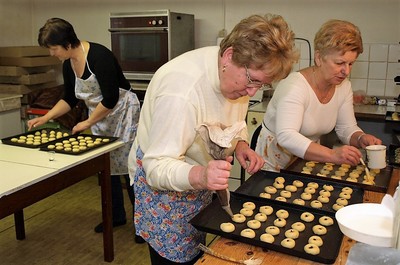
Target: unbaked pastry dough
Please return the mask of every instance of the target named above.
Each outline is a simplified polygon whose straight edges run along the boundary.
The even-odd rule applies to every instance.
[[[247,222],[247,226],[252,229],[259,229],[261,226],[261,222],[258,220],[257,220],[253,219],[255,220],[250,220]]]
[[[257,207],[256,206],[254,202],[246,202],[244,203],[243,203],[242,207],[245,208],[252,210],[253,210]]]
[[[300,232],[304,231],[305,230],[305,226],[304,223],[300,222],[296,222],[292,224],[291,227],[296,230]]]
[[[247,228],[243,230],[242,230],[240,234],[242,236],[248,238],[253,238],[255,237],[255,233],[252,229],[248,228]]]
[[[247,217],[248,217],[253,215],[253,210],[246,208],[242,208],[240,211],[240,213]]]
[[[261,192],[259,195],[259,197],[269,199],[271,199],[272,195],[271,197],[271,194],[265,192]]]
[[[306,200],[311,200],[312,196],[310,193],[304,192],[301,194],[301,199]]]
[[[327,231],[326,227],[318,224],[316,225],[314,225],[312,229],[314,233],[314,234],[319,235],[323,235],[327,233]]]
[[[286,202],[288,200],[286,198],[282,196],[279,196],[274,199],[278,201]]]
[[[280,231],[279,227],[275,226],[268,226],[265,230],[265,232],[270,234],[274,236],[279,234],[280,232]]]
[[[298,188],[305,186],[304,185],[302,181],[298,180],[294,180],[293,183],[293,185],[297,187]]]
[[[265,192],[270,194],[274,194],[278,191],[277,190],[274,186],[266,186],[264,189]]]
[[[261,222],[265,222],[267,219],[267,215],[264,213],[259,212],[259,213],[256,214],[254,218],[256,219],[254,220],[257,220]]]
[[[314,255],[318,255],[320,252],[320,250],[318,246],[314,244],[309,244],[311,243],[304,245],[304,251],[309,254]]]
[[[234,214],[232,218],[232,222],[233,221],[236,223],[242,223],[246,221],[246,217],[242,214],[238,213],[239,214]]]
[[[228,222],[220,224],[220,228],[223,232],[230,233],[234,231],[235,229],[235,228],[234,224],[230,223],[231,222]]]
[[[263,205],[265,206],[260,206],[259,211],[262,213],[266,214],[267,216],[272,214],[273,210],[273,208],[272,207],[268,205]]]
[[[323,206],[321,201],[317,200],[314,200],[310,203],[311,207],[316,208],[322,208],[322,206]]]
[[[353,193],[353,189],[349,187],[343,187],[342,190],[344,192],[351,194]]]
[[[318,196],[317,200],[321,202],[322,203],[328,203],[329,201],[329,197],[323,195],[319,195],[321,196]]]
[[[314,244],[320,247],[321,246],[323,245],[323,241],[321,237],[316,235],[311,236],[308,240],[308,243],[313,244]]]
[[[274,220],[274,225],[278,227],[284,227],[286,224],[286,220],[283,218],[278,218]]]
[[[345,206],[339,204],[335,203],[336,204],[333,204],[332,208],[336,211],[337,211]]]
[[[318,183],[314,182],[309,182],[307,185],[307,187],[313,187],[314,189],[318,189],[319,185]]]
[[[288,248],[293,248],[295,247],[295,243],[294,239],[290,238],[286,238],[282,240],[281,243],[282,246]]]
[[[302,205],[304,206],[305,205],[305,201],[303,199],[297,198],[293,200],[293,204]]]
[[[340,198],[345,198],[343,199],[349,200],[351,198],[351,194],[350,194],[346,192],[344,192],[342,191],[339,195]]]
[[[283,218],[285,219],[289,217],[289,212],[287,210],[281,209],[276,212],[276,216],[279,218]]]
[[[314,215],[312,213],[308,212],[303,212],[300,217],[300,219],[306,222],[312,222],[314,219]]]
[[[285,232],[285,236],[288,238],[297,239],[299,236],[299,231],[295,229],[290,229],[286,231]]]
[[[260,238],[261,241],[269,243],[273,243],[275,240],[274,236],[273,235],[268,233],[265,233],[261,235]]]
[[[285,198],[290,198],[291,196],[291,192],[287,190],[283,190],[280,192],[280,196],[284,197]]]
[[[305,188],[304,191],[305,192],[310,194],[314,194],[316,191],[317,190],[313,187],[309,186]]]
[[[332,220],[334,219],[328,216],[323,216],[319,218],[319,223],[324,226],[329,226],[333,225],[334,221]]]
[[[297,187],[294,185],[289,185],[291,184],[285,186],[285,190],[289,191],[290,192],[296,192],[297,191]]]

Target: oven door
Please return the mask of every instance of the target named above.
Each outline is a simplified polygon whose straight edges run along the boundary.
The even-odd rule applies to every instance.
[[[119,62],[124,73],[129,80],[129,74],[140,73],[148,73],[153,74],[157,69],[168,61],[168,32],[164,29],[135,29],[137,30],[129,29],[110,29],[112,50]]]

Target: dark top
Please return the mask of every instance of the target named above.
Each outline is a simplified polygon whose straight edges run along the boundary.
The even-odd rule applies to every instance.
[[[100,44],[90,42],[90,48],[87,57],[87,62],[92,72],[97,78],[103,98],[101,102],[107,109],[113,109],[119,98],[119,88],[129,90],[130,86],[129,82],[124,76],[121,68],[114,54],[106,47]],[[63,99],[69,104],[72,109],[79,101],[75,95],[75,75],[72,69],[70,59],[64,61],[63,66],[63,74],[65,89],[65,94]],[[86,79],[90,77],[91,74],[86,63],[82,79]]]

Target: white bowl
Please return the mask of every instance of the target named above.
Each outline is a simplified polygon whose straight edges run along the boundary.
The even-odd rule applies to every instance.
[[[362,203],[360,204],[355,204],[344,207],[337,211],[335,215],[339,225],[339,227],[343,234],[357,241],[374,246],[387,247],[392,247],[393,221],[393,213],[388,208],[381,204],[373,203]]]

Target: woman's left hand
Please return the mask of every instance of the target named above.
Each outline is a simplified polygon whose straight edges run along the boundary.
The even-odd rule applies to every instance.
[[[372,145],[381,145],[382,143],[382,141],[374,136],[370,134],[363,134],[359,140],[359,144],[361,148],[365,149],[367,146]]]
[[[76,134],[77,133],[85,130],[90,128],[91,125],[90,124],[87,120],[80,122],[74,126],[72,130],[72,134]]]
[[[257,154],[254,150],[251,149],[247,143],[243,141],[239,141],[236,146],[235,150],[235,154],[237,159],[240,164],[249,174],[253,174],[259,171],[263,166],[265,162],[263,158]]]

